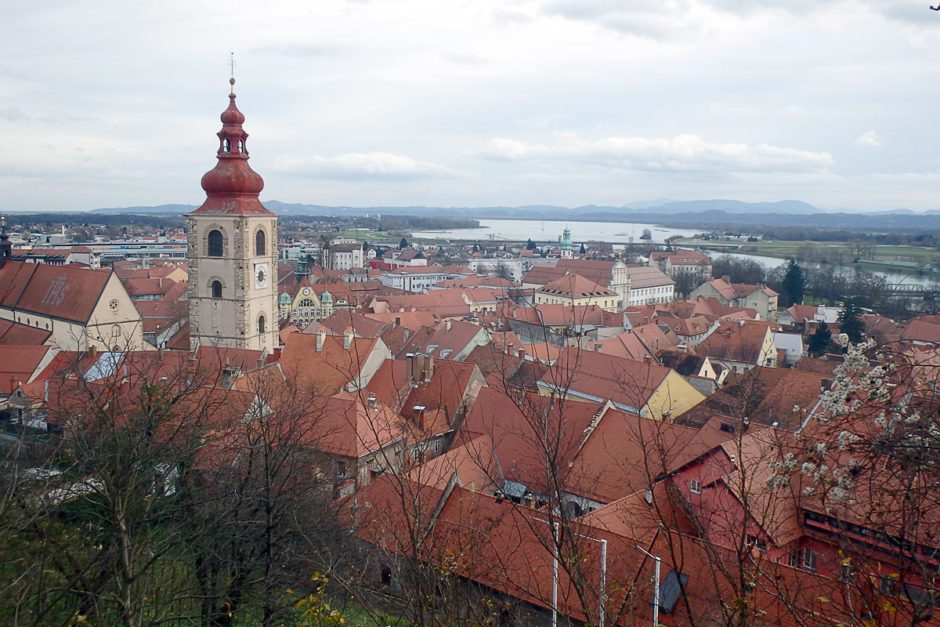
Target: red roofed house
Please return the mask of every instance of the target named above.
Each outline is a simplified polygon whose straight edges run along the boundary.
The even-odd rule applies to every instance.
[[[778,295],[775,291],[763,285],[732,283],[726,277],[706,282],[691,292],[690,299],[695,299],[700,296],[717,298],[723,305],[755,309],[763,320],[776,320]]]
[[[772,324],[764,321],[755,321],[739,319],[724,322],[694,349],[697,354],[708,356],[712,362],[734,372],[742,373],[756,366],[766,366],[773,367],[777,365],[777,352],[771,328]]]
[[[561,353],[555,365],[540,377],[537,383],[540,394],[601,403],[610,401],[618,410],[660,420],[670,420],[703,400],[704,396],[675,371],[660,365],[651,359],[639,361],[573,348],[566,348]]]
[[[621,296],[616,292],[602,286],[578,274],[572,273],[566,273],[560,277],[538,288],[535,293],[535,305],[552,304],[558,304],[573,307],[582,307],[597,306],[607,311],[616,312],[623,309]]]
[[[619,297],[622,309],[629,302],[630,280],[625,265],[618,260],[559,259],[554,266],[540,264],[533,267],[527,272],[522,282],[522,288],[538,288],[558,279],[567,274],[577,274],[586,279],[616,293]]]
[[[0,266],[0,318],[50,332],[49,342],[63,350],[84,350],[93,347],[103,350],[140,350],[145,348],[141,317],[118,277],[109,270],[92,270],[74,266],[55,266],[47,264],[35,264],[11,260]]]

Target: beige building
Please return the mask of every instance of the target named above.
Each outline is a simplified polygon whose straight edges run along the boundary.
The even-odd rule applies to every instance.
[[[617,312],[622,310],[622,302],[620,294],[577,274],[567,273],[561,277],[542,286],[535,293],[535,305],[550,304],[560,304],[574,307],[585,306],[596,306],[608,311]]]
[[[77,267],[27,263],[10,259],[0,266],[0,318],[49,332],[46,343],[64,350],[80,351],[95,348],[101,350],[145,350],[150,347],[144,342],[141,317],[118,277],[109,270],[94,270]]]
[[[244,115],[236,108],[234,90],[227,109],[223,112],[217,166],[203,176],[201,184],[207,195],[206,201],[188,216],[189,304],[191,348],[207,345],[267,351],[273,351],[278,344],[277,266],[277,217],[262,205],[258,197],[264,182],[248,165],[247,134],[243,129]]]

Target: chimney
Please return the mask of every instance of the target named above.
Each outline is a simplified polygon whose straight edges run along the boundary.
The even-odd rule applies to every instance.
[[[518,358],[522,360],[525,360],[526,356],[526,350],[523,348],[519,348],[517,354]]]
[[[394,320],[394,327],[396,328],[401,325],[401,318],[400,316],[396,316]]]
[[[377,397],[373,394],[369,394],[367,398],[368,403],[368,407],[373,410],[377,410],[378,408]]]
[[[343,341],[344,350],[348,350],[351,346],[354,335],[352,328],[347,328],[344,332],[344,343]]]
[[[741,319],[738,319],[738,326],[743,328],[745,325],[745,321],[742,317]]]
[[[512,355],[514,346],[514,342],[508,342],[506,346],[506,354],[508,355]]]
[[[820,389],[821,393],[824,393],[830,389],[833,383],[832,379],[827,378],[823,378],[820,383]]]
[[[450,331],[452,326],[452,320],[448,318],[445,323],[445,325],[446,331]]]
[[[316,352],[322,352],[326,337],[326,331],[322,328],[318,331],[317,335]]]
[[[425,382],[429,382],[433,376],[434,366],[434,359],[433,355],[427,355],[426,361],[424,369],[425,375]]]
[[[426,407],[422,405],[413,405],[413,410],[417,425],[422,429],[426,428],[425,427],[426,419],[425,412],[426,414]]]
[[[594,352],[601,352],[602,348],[602,344],[598,343],[595,343],[594,346]]]

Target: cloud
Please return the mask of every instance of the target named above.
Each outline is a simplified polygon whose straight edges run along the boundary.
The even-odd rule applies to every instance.
[[[323,44],[301,43],[284,43],[286,44],[257,46],[251,52],[261,54],[268,54],[293,58],[307,59],[316,58],[328,58],[344,56],[350,53],[348,49],[339,45]]]
[[[883,143],[883,137],[879,135],[876,131],[872,130],[864,133],[857,137],[854,143],[856,146],[863,147],[880,147]]]
[[[551,144],[530,144],[513,139],[497,138],[491,139],[481,156],[491,159],[509,161],[537,160],[550,163],[579,164],[613,170],[670,173],[712,173],[729,175],[747,173],[790,173],[797,174],[826,172],[833,162],[830,154],[764,144],[752,145],[737,143],[712,143],[694,135],[679,135],[669,138],[613,137],[591,140],[568,137]]]
[[[29,120],[29,116],[23,112],[19,107],[7,107],[0,110],[0,120],[5,120],[9,122],[20,122]]]
[[[275,167],[281,171],[327,179],[381,179],[386,180],[432,178],[452,176],[457,175],[454,171],[444,166],[414,159],[405,155],[381,152],[349,153],[331,157],[315,156],[308,158],[297,158],[286,154],[275,159]]]
[[[925,6],[914,6],[907,0],[788,0],[784,2],[777,0],[634,0],[627,2],[620,0],[542,0],[539,9],[542,14],[562,17],[573,20],[588,22],[622,33],[657,38],[676,35],[686,30],[703,30],[707,24],[703,18],[710,12],[746,18],[769,13],[785,13],[796,16],[804,16],[810,13],[833,10],[849,12],[867,11],[893,20],[937,28],[938,21]]]
[[[561,17],[571,20],[593,23],[617,32],[644,37],[658,38],[663,37],[676,30],[688,21],[689,13],[693,6],[693,0],[635,0],[625,3],[620,0],[548,0],[541,5],[541,14]]]

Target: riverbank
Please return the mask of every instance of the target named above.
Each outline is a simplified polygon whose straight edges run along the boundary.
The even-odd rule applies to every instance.
[[[889,271],[907,273],[918,273],[936,275],[935,268],[940,268],[940,251],[933,248],[910,246],[856,244],[844,242],[790,241],[762,241],[752,242],[744,240],[708,240],[697,238],[683,238],[672,241],[675,246],[698,248],[721,252],[762,256],[784,260],[793,258],[800,262],[844,264],[857,264],[867,270]]]

